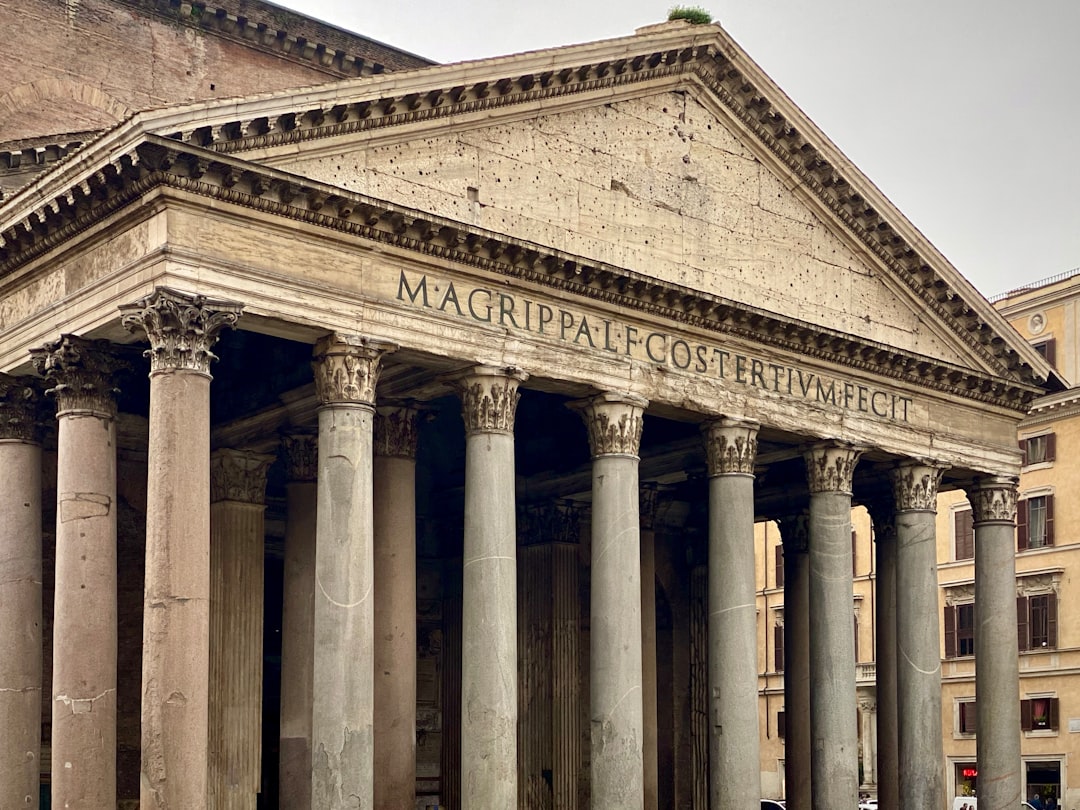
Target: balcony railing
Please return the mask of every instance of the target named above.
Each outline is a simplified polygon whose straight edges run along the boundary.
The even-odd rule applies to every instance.
[[[856,663],[856,679],[857,683],[874,683],[876,680],[876,663],[872,662],[868,663]]]

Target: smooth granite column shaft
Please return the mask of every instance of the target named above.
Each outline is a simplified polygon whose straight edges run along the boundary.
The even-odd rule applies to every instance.
[[[0,807],[35,809],[39,808],[42,665],[42,454],[36,421],[37,391],[30,383],[0,373],[0,468],[7,478],[0,490],[0,607],[0,717]]]
[[[784,551],[784,704],[786,724],[785,741],[785,773],[787,804],[788,810],[812,810],[811,761],[809,560],[808,549],[809,515],[803,514],[783,518],[781,523]]]
[[[114,377],[119,366],[108,342],[65,336],[32,354],[36,366],[49,380],[57,400],[57,495],[55,587],[53,624],[52,719],[52,806],[89,810],[116,805],[117,543],[115,390]]]
[[[979,773],[979,810],[1010,810],[1021,805],[1023,785],[1020,740],[1018,645],[1017,641],[1015,557],[1016,478],[989,477],[978,481],[967,493],[972,504],[975,535],[975,617],[976,693],[980,709],[976,719],[977,766]]]
[[[381,810],[413,810],[416,803],[416,675],[417,661],[415,480],[416,476],[417,410],[405,407],[379,407],[375,420],[374,493],[375,644],[374,785],[375,806]]]
[[[875,533],[877,578],[876,629],[877,764],[878,801],[880,810],[900,810],[897,674],[896,582],[897,548],[893,507],[891,497],[886,503],[871,506]]]
[[[383,348],[359,337],[335,334],[323,339],[315,346],[315,382],[322,406],[319,411],[313,693],[312,751],[312,807],[321,810],[367,810],[374,807],[373,781],[374,645],[373,470],[373,404]]]
[[[586,421],[593,458],[592,485],[592,542],[590,648],[591,785],[592,807],[626,810],[640,810],[644,805],[641,598],[640,587],[639,454],[645,399],[621,394],[604,394],[576,404]]]
[[[209,777],[207,805],[210,810],[255,810],[261,786],[262,741],[263,645],[266,474],[275,456],[239,450],[219,449],[211,455],[211,572],[209,688]]]
[[[466,435],[462,614],[461,807],[465,810],[518,806],[517,724],[518,716],[516,522],[515,497],[514,420],[519,395],[518,386],[527,376],[519,371],[478,367],[457,378]]]
[[[851,510],[851,478],[859,452],[843,445],[816,445],[805,454],[810,488],[809,583],[811,635],[810,656],[812,803],[814,808],[836,808],[855,807],[858,802],[858,750],[852,577]]]
[[[927,465],[906,462],[892,472],[896,509],[895,524],[897,549],[896,576],[897,678],[900,807],[943,807],[945,803],[943,742],[941,731],[941,648],[938,594],[936,533],[935,528],[937,491],[942,469]]]
[[[705,424],[704,431],[709,478],[708,636],[709,638],[710,806],[732,810],[757,810],[761,796],[757,654],[757,622],[754,543],[754,466],[757,444],[757,423],[722,418]]]
[[[151,295],[121,310],[125,327],[145,330],[151,345],[144,619],[143,639],[140,808],[146,810],[204,807],[207,798],[208,744],[210,480],[209,459],[211,349],[223,328],[234,326],[240,315],[240,306],[159,288]]]
[[[645,518],[646,511],[651,512],[656,506],[646,507],[647,499],[656,497],[656,491],[643,490],[639,494],[642,516],[640,539],[641,605],[642,629],[642,670],[644,798],[646,810],[658,810],[658,792],[657,665],[655,551],[656,536],[651,517]]]
[[[286,435],[283,440],[287,473],[285,539],[283,578],[282,654],[279,747],[279,810],[311,810],[311,744],[313,697],[315,550],[317,500],[317,436],[310,434]]]

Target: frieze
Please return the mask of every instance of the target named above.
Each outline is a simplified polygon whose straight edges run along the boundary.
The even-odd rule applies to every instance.
[[[962,583],[944,585],[945,605],[952,606],[973,603],[975,598],[975,582],[964,582]]]
[[[161,287],[133,304],[120,306],[123,326],[132,332],[144,331],[152,347],[144,354],[151,360],[151,373],[179,370],[184,370],[209,375],[210,363],[218,358],[211,350],[225,328],[235,328],[242,311],[242,306],[235,302],[213,300],[201,295],[194,295]]]
[[[513,434],[517,404],[520,400],[519,385],[528,378],[528,374],[519,369],[507,368],[477,367],[448,379],[458,391],[462,406],[462,415],[467,435],[484,432]]]
[[[990,477],[977,480],[974,485],[967,488],[968,499],[972,505],[973,521],[975,525],[983,523],[1015,523],[1017,511],[1017,479],[1009,477]]]
[[[113,420],[117,414],[116,395],[120,392],[115,383],[117,375],[129,366],[117,357],[113,345],[107,340],[94,340],[72,335],[64,335],[58,339],[30,352],[34,366],[52,386],[45,393],[56,397],[58,416],[66,412],[88,412]]]
[[[1017,574],[1017,596],[1030,596],[1048,593],[1059,593],[1061,580],[1064,572],[1060,569],[1026,574]]]
[[[39,419],[39,386],[35,380],[0,373],[0,440],[15,440],[27,443],[39,443],[41,439],[41,427]]]
[[[323,405],[364,405],[370,407],[374,405],[376,388],[381,369],[381,362],[384,355],[397,349],[393,344],[368,339],[360,336],[335,333],[320,339],[313,350],[314,359],[312,365],[318,398]]]
[[[374,424],[374,455],[415,459],[418,445],[418,431],[420,412],[418,408],[406,406],[381,406],[376,408]]]
[[[811,493],[822,493],[833,492],[851,494],[854,469],[862,453],[861,449],[841,443],[825,443],[816,445],[804,453],[809,488]]]
[[[580,413],[587,428],[592,456],[617,455],[638,456],[643,426],[643,416],[648,400],[631,394],[605,393],[585,400],[580,400],[567,404]]]
[[[289,482],[313,482],[317,480],[318,470],[318,435],[311,433],[294,433],[282,435],[282,446],[284,451],[287,474]]]
[[[734,474],[753,475],[757,448],[758,423],[731,419],[721,419],[708,422],[702,427],[705,442],[707,463],[710,476]]]
[[[267,473],[276,457],[271,454],[257,453],[243,450],[221,449],[211,453],[210,466],[211,502],[229,501],[260,505],[265,505],[265,496]]]
[[[936,502],[939,485],[944,469],[935,466],[913,463],[905,463],[891,471],[894,499],[897,511],[923,511],[936,512]]]

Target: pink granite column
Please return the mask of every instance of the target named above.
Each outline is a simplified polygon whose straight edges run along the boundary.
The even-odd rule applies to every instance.
[[[208,807],[212,810],[255,810],[261,783],[262,744],[263,616],[266,475],[275,456],[240,450],[222,449],[211,454],[211,542],[209,743]]]
[[[54,807],[93,810],[116,805],[116,683],[117,631],[115,374],[121,366],[111,353],[110,343],[67,335],[32,353],[36,368],[47,376],[57,401],[57,502],[55,591],[53,635],[52,771],[51,794]]]
[[[296,434],[283,437],[287,472],[281,680],[279,780],[279,807],[283,810],[309,810],[311,806],[311,744],[313,693],[315,550],[317,487],[317,436],[313,434]]]
[[[42,459],[37,420],[37,388],[28,381],[0,373],[0,468],[7,478],[0,488],[0,607],[0,673],[0,807],[37,809],[39,805],[42,661]]]
[[[375,580],[374,709],[375,757],[374,806],[383,810],[413,810],[416,803],[416,659],[417,653],[415,484],[418,410],[407,407],[379,407],[376,413],[374,429],[374,573]]]
[[[211,349],[223,328],[235,326],[241,311],[240,305],[158,288],[153,294],[121,309],[123,323],[128,329],[144,331],[150,342],[150,390],[142,690],[142,759],[140,802],[141,810],[171,810],[204,807],[207,802],[210,550],[209,400]]]

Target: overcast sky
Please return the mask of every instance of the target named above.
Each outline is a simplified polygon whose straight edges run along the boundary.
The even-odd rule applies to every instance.
[[[905,0],[898,2],[863,0],[709,0],[700,3],[839,147],[984,294],[990,295],[1080,267],[1080,0]],[[629,34],[638,26],[665,20],[670,3],[651,0],[552,0],[534,3],[500,0],[276,0],[280,4],[440,62],[461,61]]]

